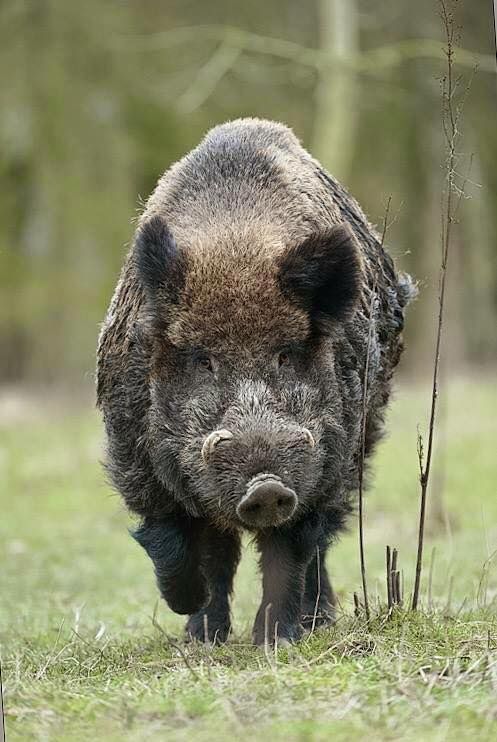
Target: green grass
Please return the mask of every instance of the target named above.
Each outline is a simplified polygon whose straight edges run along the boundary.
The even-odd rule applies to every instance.
[[[497,390],[488,379],[460,379],[452,383],[447,397],[433,482],[436,507],[430,507],[423,587],[423,611],[416,616],[400,610],[389,619],[375,607],[384,601],[384,550],[387,543],[398,547],[407,595],[412,587],[418,511],[416,427],[425,423],[429,389],[400,387],[390,413],[389,437],[375,457],[373,484],[366,503],[366,537],[369,586],[376,617],[369,627],[353,616],[352,597],[360,585],[356,524],[331,553],[329,563],[340,602],[338,622],[332,629],[309,636],[297,646],[267,654],[249,645],[250,629],[259,598],[259,584],[253,551],[247,542],[236,586],[234,635],[228,646],[214,649],[181,643],[182,620],[160,603],[156,614],[163,631],[151,624],[157,597],[150,561],[126,533],[131,523],[119,500],[106,485],[98,461],[101,455],[101,429],[96,413],[58,410],[53,400],[22,416],[0,419],[0,639],[8,739],[99,740],[171,739],[176,740],[260,739],[283,740],[450,740],[497,740],[497,651],[496,570],[490,557],[497,544]],[[431,606],[427,597],[427,575],[432,547],[436,547]]]

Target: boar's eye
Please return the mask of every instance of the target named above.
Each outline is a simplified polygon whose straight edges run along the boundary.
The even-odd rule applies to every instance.
[[[197,360],[198,365],[204,370],[207,371],[211,372],[213,371],[213,367],[212,360],[207,356],[203,355],[198,357]]]
[[[285,352],[280,352],[278,356],[278,366],[280,367],[284,366],[289,365],[290,361],[290,358],[289,353]]]

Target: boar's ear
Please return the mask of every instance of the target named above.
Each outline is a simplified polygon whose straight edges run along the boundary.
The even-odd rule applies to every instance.
[[[137,233],[135,243],[135,259],[140,280],[149,299],[154,300],[159,296],[169,301],[176,302],[184,282],[184,259],[178,249],[174,239],[164,220],[159,216],[154,216],[142,224]]]
[[[284,294],[296,301],[311,314],[311,319],[319,325],[327,325],[329,320],[342,321],[350,315],[360,298],[362,275],[362,263],[359,247],[350,227],[344,223],[309,237],[302,243],[285,252],[281,259],[279,276],[280,286]]]

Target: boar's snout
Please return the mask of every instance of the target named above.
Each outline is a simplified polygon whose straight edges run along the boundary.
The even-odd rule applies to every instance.
[[[308,429],[268,413],[264,420],[252,418],[247,414],[242,421],[228,417],[224,422],[226,427],[220,427],[206,436],[201,445],[204,483],[203,500],[215,515],[231,525],[244,524],[247,528],[260,529],[278,527],[293,517],[310,490],[310,484],[316,483],[320,470],[320,451],[312,434]]]
[[[270,474],[259,474],[248,483],[246,493],[237,507],[237,515],[246,525],[257,528],[275,527],[287,521],[293,514],[297,505],[297,497],[293,490],[285,486],[279,478]]]

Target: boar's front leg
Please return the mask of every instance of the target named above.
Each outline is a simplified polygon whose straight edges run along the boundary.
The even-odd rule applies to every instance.
[[[220,531],[209,525],[203,532],[203,561],[205,572],[208,577],[211,597],[206,607],[190,616],[186,626],[186,635],[197,640],[219,643],[226,641],[231,627],[230,610],[229,600],[232,592],[234,576],[240,557],[240,537],[238,533]]]
[[[205,523],[201,520],[177,514],[158,519],[145,518],[139,528],[132,535],[145,550],[153,562],[159,589],[162,596],[172,610],[180,614],[192,614],[202,608],[209,600],[209,592],[206,578],[201,566],[201,541]]]
[[[257,537],[258,547],[261,553],[261,565],[263,580],[263,597],[254,623],[253,638],[255,644],[262,645],[267,641],[274,644],[276,634],[279,641],[296,641],[302,636],[303,628],[301,624],[302,600],[305,588],[306,571],[315,551],[318,539],[319,525],[312,517],[286,529],[282,528],[260,533]]]
[[[318,545],[306,571],[304,595],[302,606],[302,622],[304,629],[309,630],[332,623],[335,615],[335,605],[336,601],[328,575],[325,561],[327,546],[326,542]]]

